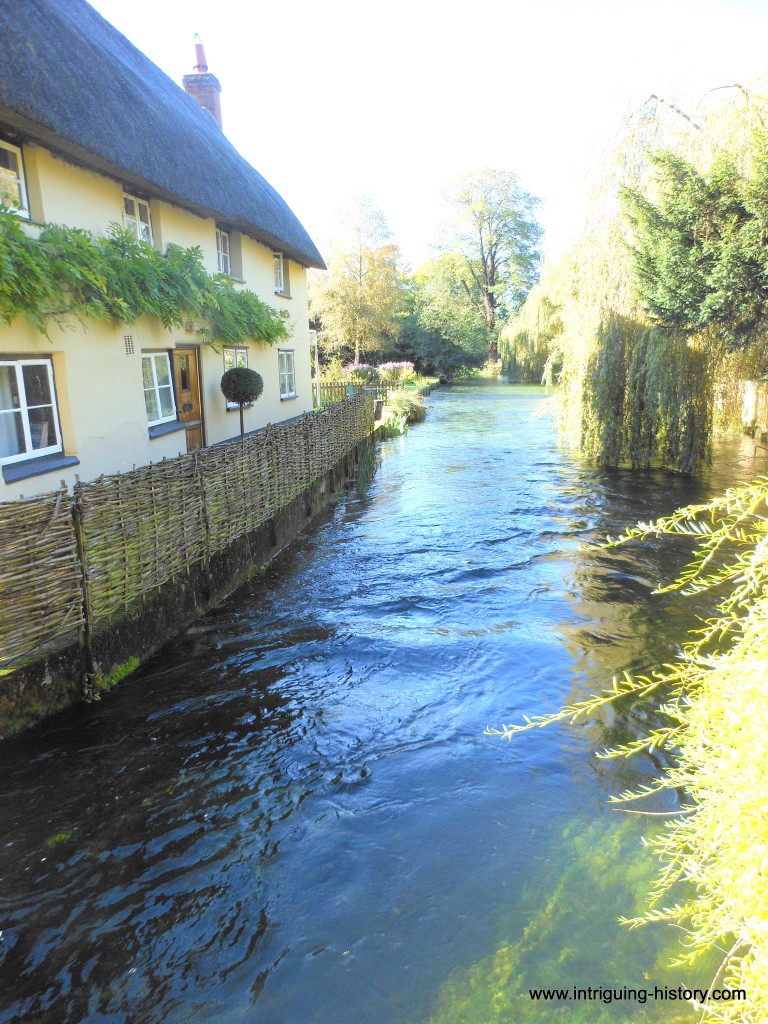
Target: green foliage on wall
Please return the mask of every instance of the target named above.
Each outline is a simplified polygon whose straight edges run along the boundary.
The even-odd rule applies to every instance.
[[[205,270],[200,249],[169,245],[166,256],[114,225],[107,237],[99,238],[86,230],[58,225],[45,225],[37,239],[29,236],[13,212],[0,208],[0,320],[8,324],[23,315],[44,334],[52,321],[62,323],[69,315],[81,320],[90,319],[132,323],[144,315],[158,317],[166,328],[181,328],[190,318],[204,322],[201,333],[207,341],[233,343],[254,340],[270,344],[287,335],[286,314],[275,311],[249,290],[237,290],[228,277],[210,275]]]

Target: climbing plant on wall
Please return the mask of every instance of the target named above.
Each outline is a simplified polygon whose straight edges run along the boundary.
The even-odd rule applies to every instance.
[[[249,290],[239,290],[223,275],[211,276],[205,270],[200,249],[169,245],[165,255],[114,225],[106,237],[97,237],[85,230],[57,225],[44,226],[37,239],[28,235],[12,211],[0,209],[0,319],[7,324],[22,315],[45,334],[51,322],[61,322],[67,317],[132,323],[145,314],[159,318],[166,328],[180,327],[191,318],[203,322],[202,334],[209,342],[242,342],[249,339],[271,344],[287,335],[286,314],[275,311]]]

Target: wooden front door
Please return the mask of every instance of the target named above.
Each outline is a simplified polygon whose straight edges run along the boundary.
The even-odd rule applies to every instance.
[[[179,420],[185,424],[187,452],[203,446],[203,421],[200,394],[200,385],[198,355],[197,349],[176,349],[172,351],[173,374]]]

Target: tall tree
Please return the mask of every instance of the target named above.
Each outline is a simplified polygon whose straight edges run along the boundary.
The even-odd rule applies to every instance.
[[[399,327],[399,318],[403,308],[403,289],[399,267],[400,255],[398,246],[392,242],[384,215],[374,207],[369,197],[356,202],[342,218],[339,236],[329,247],[328,270],[314,278],[310,287],[310,313],[320,324],[319,343],[326,352],[338,352],[346,349],[355,362],[380,350],[397,338]]]
[[[637,190],[622,189],[622,199],[635,234],[634,257],[637,291],[651,319],[665,329],[694,335],[712,326],[730,349],[740,349],[765,332],[768,321],[768,251],[766,247],[766,172],[768,168],[765,139],[756,135],[752,179],[741,175],[732,154],[720,154],[706,176],[681,156],[668,151],[650,156],[657,170],[655,202]]]
[[[464,281],[466,276],[464,258],[456,253],[445,253],[422,264],[414,276],[416,315],[421,326],[464,352],[466,356],[466,365],[481,365],[485,354],[486,346],[485,322],[482,313],[467,295]]]
[[[495,362],[498,358],[498,334],[509,314],[519,308],[538,277],[540,257],[537,247],[543,231],[533,215],[540,200],[523,190],[516,175],[509,171],[486,169],[463,175],[448,198],[457,213],[451,237],[442,248],[459,256],[461,263],[461,284],[468,300],[482,318],[485,332],[487,357]]]

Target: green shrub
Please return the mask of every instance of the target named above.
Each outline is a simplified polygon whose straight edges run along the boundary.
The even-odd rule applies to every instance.
[[[394,416],[403,415],[407,424],[422,423],[426,417],[426,408],[423,399],[418,394],[399,392],[388,395],[387,406]]]
[[[224,372],[220,384],[222,392],[228,401],[239,405],[241,439],[244,437],[243,405],[256,401],[263,392],[263,378],[254,370],[244,367],[234,367]]]

